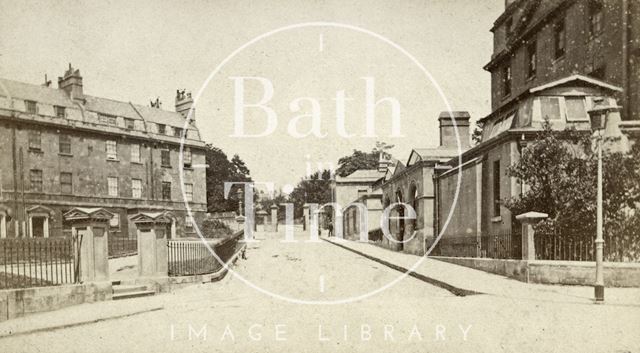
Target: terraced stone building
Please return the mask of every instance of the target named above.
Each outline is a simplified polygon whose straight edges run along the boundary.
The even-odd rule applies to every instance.
[[[162,110],[158,101],[147,106],[92,96],[85,94],[80,70],[70,67],[58,81],[58,88],[51,87],[50,81],[40,85],[0,79],[0,237],[48,237],[69,234],[71,229],[61,215],[75,207],[93,208],[103,207],[116,215],[110,222],[110,233],[119,237],[134,238],[136,230],[129,220],[133,215],[144,212],[165,212],[172,221],[170,233],[172,237],[187,236],[194,232],[193,221],[198,222],[206,215],[205,145],[195,124],[195,114],[188,116],[193,103],[190,94],[183,91],[176,92],[175,111]],[[194,218],[187,217],[186,204],[192,209]],[[184,138],[183,157],[180,158],[181,142]],[[180,177],[180,170],[184,170],[184,184]]]

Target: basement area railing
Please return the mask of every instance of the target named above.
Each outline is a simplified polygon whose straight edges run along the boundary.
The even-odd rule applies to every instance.
[[[123,237],[109,234],[108,245],[108,255],[110,258],[123,256],[132,255],[136,254],[138,250],[137,239],[133,238]]]
[[[33,287],[51,286],[63,284],[79,283],[78,237],[67,237],[31,238],[10,238],[0,239],[0,289],[26,288]]]
[[[170,240],[167,242],[168,250],[168,272],[169,276],[183,276],[213,273],[219,271],[236,253],[242,249],[244,243],[240,241],[244,235],[242,230],[226,238],[206,240],[209,245],[220,260],[216,259],[205,244],[201,239],[194,239],[190,240],[182,239]]]

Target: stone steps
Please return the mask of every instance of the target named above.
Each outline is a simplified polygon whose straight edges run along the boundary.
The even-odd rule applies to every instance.
[[[121,284],[121,281],[112,281],[112,300],[118,300],[134,298],[147,296],[151,296],[155,295],[155,290],[150,290],[144,285],[129,285]]]

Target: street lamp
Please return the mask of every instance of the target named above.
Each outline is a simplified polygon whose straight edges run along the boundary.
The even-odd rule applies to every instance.
[[[241,188],[238,188],[237,193],[238,200],[239,202],[238,211],[238,215],[241,216],[243,215],[243,192]]]
[[[594,100],[594,108],[588,111],[592,131],[596,133],[598,161],[597,178],[597,228],[595,244],[596,250],[596,279],[594,285],[595,298],[596,302],[603,302],[604,300],[603,246],[604,248],[603,229],[603,176],[602,157],[603,135],[610,113],[619,111],[621,107],[609,104],[608,100],[602,99]]]

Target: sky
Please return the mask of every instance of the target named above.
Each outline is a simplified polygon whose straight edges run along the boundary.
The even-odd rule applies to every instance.
[[[224,150],[229,157],[237,153],[246,163],[255,181],[273,182],[280,187],[298,182],[307,173],[307,164],[329,166],[355,149],[370,151],[378,140],[395,145],[390,153],[405,163],[412,148],[436,147],[438,143],[438,113],[448,109],[469,111],[474,121],[490,113],[490,74],[481,68],[491,58],[493,37],[489,29],[504,7],[503,0],[416,0],[394,1],[371,0],[346,2],[337,0],[217,1],[0,1],[0,77],[37,84],[43,83],[45,74],[55,82],[71,62],[82,74],[86,94],[142,104],[159,96],[165,110],[173,110],[176,89],[184,88],[196,95],[196,123],[204,140]],[[277,29],[307,22],[332,22],[351,27],[315,26],[298,27],[265,35]],[[371,96],[368,104],[374,107],[370,120],[375,122],[373,134],[367,132],[367,91]],[[399,131],[393,131],[394,108],[398,106]],[[260,137],[237,136],[240,120],[244,127],[244,135],[265,135]],[[233,52],[259,36],[264,36],[230,57]],[[430,78],[402,50],[409,54],[428,71]],[[343,110],[338,102],[341,95],[345,98]],[[212,76],[213,71],[224,61],[224,65]],[[262,107],[250,107],[263,100]]]

